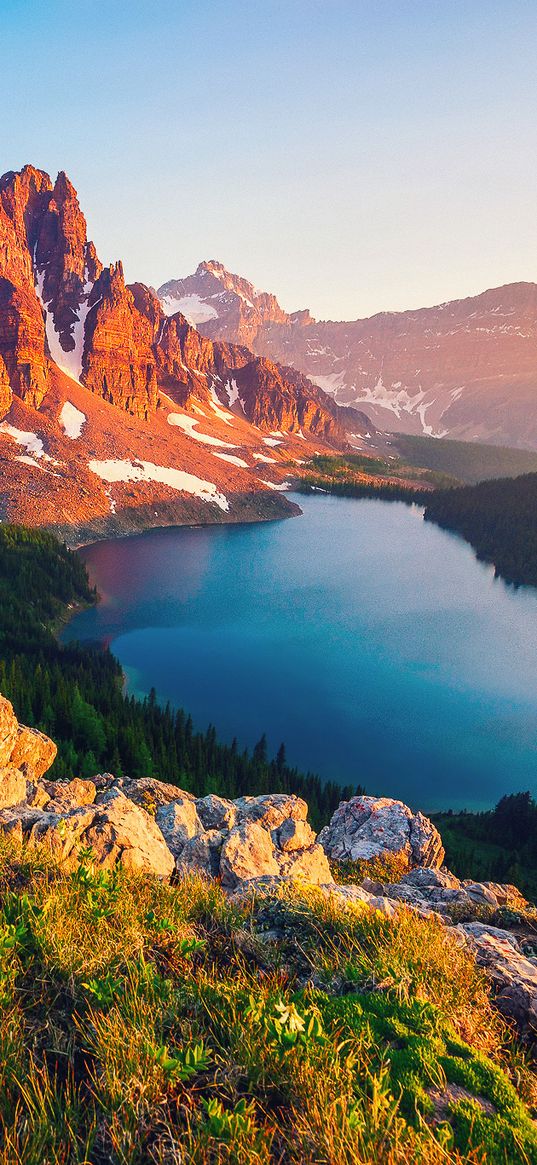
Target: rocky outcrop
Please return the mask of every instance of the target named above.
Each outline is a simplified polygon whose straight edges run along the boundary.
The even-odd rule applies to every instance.
[[[80,850],[92,850],[94,864],[107,870],[119,865],[133,873],[148,871],[162,878],[169,878],[174,868],[174,860],[161,832],[150,815],[130,801],[119,789],[113,788],[96,799],[95,803],[65,809],[64,812],[49,812],[49,807],[31,823],[28,839],[30,845],[41,844],[52,852],[64,868],[71,869],[78,865]],[[22,833],[27,831],[27,823],[21,818]]]
[[[0,694],[0,810],[8,809],[33,799],[37,783],[53,762],[57,751],[56,746],[48,737],[36,730],[19,724],[9,701]]]
[[[537,1039],[537,957],[528,958],[523,952],[516,936],[512,932],[477,923],[470,923],[459,927],[475,954],[478,964],[483,967],[493,986],[496,1004],[505,1016],[515,1020],[521,1033],[533,1039]]]
[[[8,388],[10,398],[13,392],[32,407],[39,407],[45,396],[49,383],[49,368],[45,345],[45,331],[42,311],[32,287],[23,283],[19,285],[3,277],[0,268],[0,358],[2,369],[0,383],[4,380],[3,404],[8,406],[1,411],[4,416],[11,402],[6,395]],[[4,384],[7,377],[7,390]]]
[[[463,881],[438,866],[443,854],[439,835],[428,820],[395,800],[361,797],[342,804],[317,839],[307,820],[307,805],[301,798],[286,794],[247,795],[233,801],[211,794],[200,798],[154,778],[134,780],[103,772],[92,779],[50,780],[45,775],[56,755],[56,745],[42,733],[19,724],[9,701],[0,695],[0,831],[31,847],[41,846],[66,870],[76,869],[83,855],[91,854],[92,864],[108,871],[118,866],[132,874],[150,873],[164,880],[191,872],[218,879],[226,891],[240,902],[249,896],[278,897],[289,885],[300,883],[332,899],[344,910],[373,910],[392,919],[402,907],[452,927],[460,941],[468,945],[490,979],[500,1010],[515,1020],[523,1034],[533,1039],[537,1033],[537,961],[534,944],[536,913],[514,886]],[[365,877],[360,884],[338,885],[333,878],[327,852],[335,869],[338,861],[366,860],[385,854],[401,856],[410,868],[398,882],[384,884]],[[514,930],[504,929],[500,920],[514,919]]]
[[[122,264],[118,263],[102,271],[89,296],[89,306],[86,319],[82,379],[86,386],[109,402],[134,415],[147,420],[157,408],[157,381],[155,356],[152,349],[153,331],[150,321],[136,308],[133,294],[125,285]]]
[[[416,867],[440,867],[445,857],[439,833],[429,820],[420,813],[414,814],[406,805],[390,798],[378,798],[359,796],[340,804],[329,824],[320,832],[319,841],[330,859],[337,862],[356,861],[368,861],[384,854],[397,855],[409,869]]]
[[[234,890],[243,882],[265,876],[298,879],[314,884],[330,883],[332,878],[326,857],[306,820],[307,804],[299,798],[284,794],[244,797],[233,802],[212,796],[195,801],[196,818],[192,818],[192,806],[187,812],[190,837],[176,853],[178,868],[194,868],[218,877],[227,889]]]
[[[19,725],[9,701],[0,696],[0,829],[26,839],[30,845],[40,844],[48,848],[66,869],[76,866],[80,849],[92,849],[95,864],[108,869],[118,864],[133,872],[148,870],[160,877],[169,877],[174,870],[195,870],[221,879],[223,885],[232,890],[243,881],[266,874],[305,880],[317,884],[332,881],[327,859],[306,820],[307,804],[298,797],[282,794],[242,798],[232,802],[214,795],[198,798],[169,784],[150,778],[134,781],[104,773],[91,780],[50,781],[42,778],[55,759],[56,747],[50,739],[36,730]]]

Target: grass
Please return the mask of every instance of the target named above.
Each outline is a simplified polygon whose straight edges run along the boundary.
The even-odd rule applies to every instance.
[[[0,1165],[170,1165],[181,1162],[268,1165],[400,1165],[415,1161],[428,1165],[528,1165],[537,1158],[535,1075],[491,1003],[486,984],[470,956],[436,920],[421,920],[402,908],[392,920],[358,906],[340,905],[315,890],[284,888],[277,897],[228,901],[219,885],[190,875],[169,886],[152,878],[98,873],[85,850],[74,873],[62,873],[45,854],[0,838]]]
[[[384,884],[398,883],[409,870],[409,864],[404,854],[387,852],[366,860],[349,860],[341,862],[330,862],[331,870],[335,881],[341,884],[356,884],[361,885],[365,878]]]

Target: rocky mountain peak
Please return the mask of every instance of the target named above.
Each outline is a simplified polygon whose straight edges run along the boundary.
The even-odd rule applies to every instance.
[[[380,312],[369,318],[347,321],[315,320],[307,309],[285,314],[274,297],[257,291],[249,281],[230,273],[213,259],[199,265],[194,275],[165,284],[158,291],[165,310],[183,310],[205,336],[230,343],[245,343],[257,354],[301,371],[342,406],[364,408],[378,429],[474,440],[531,448],[537,447],[537,283],[521,282],[490,289],[478,295],[410,311]]]
[[[271,322],[283,323],[287,319],[275,296],[256,288],[250,281],[229,271],[220,261],[212,259],[199,264],[194,275],[184,279],[171,280],[159,288],[158,295],[167,316],[179,311],[194,325],[200,328],[207,337],[252,346],[256,335],[260,328]]]

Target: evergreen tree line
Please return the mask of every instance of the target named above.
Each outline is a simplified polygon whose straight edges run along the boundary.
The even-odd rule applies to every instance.
[[[479,813],[464,812],[440,814],[433,818],[441,833],[446,851],[446,864],[459,876],[514,884],[531,898],[537,899],[537,803],[528,791],[503,796],[493,810]]]
[[[154,776],[202,796],[211,792],[230,797],[267,792],[291,792],[303,797],[309,805],[311,823],[317,830],[327,821],[339,802],[358,790],[322,781],[316,774],[302,773],[288,765],[283,744],[274,758],[268,758],[265,735],[251,751],[220,743],[212,726],[205,732],[195,732],[191,718],[184,710],[160,706],[154,690],[144,702],[125,694],[120,664],[108,649],[58,641],[57,630],[72,608],[98,601],[81,559],[45,531],[6,525],[0,527],[0,691],[12,701],[19,720],[50,735],[58,745],[58,755],[50,775],[55,778],[78,776],[89,777],[102,770],[133,777]]]
[[[300,479],[292,486],[296,491],[302,493],[322,492],[336,496],[394,501],[401,501],[407,504],[424,504],[431,496],[431,490],[419,489],[394,483],[378,481],[342,480],[321,476],[312,475],[305,479]]]
[[[537,473],[531,473],[514,478],[483,481],[476,485],[435,492],[426,500],[425,519],[434,522],[441,527],[456,532],[472,545],[478,558],[494,565],[496,574],[509,583],[537,586]]]

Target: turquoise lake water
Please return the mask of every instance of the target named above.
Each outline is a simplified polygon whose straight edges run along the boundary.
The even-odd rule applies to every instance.
[[[131,692],[145,694],[154,686],[160,699],[190,710],[197,728],[213,723],[221,739],[252,746],[265,730],[273,753],[284,740],[289,762],[343,783],[362,783],[370,793],[393,795],[427,811],[447,807],[489,807],[505,792],[528,789],[537,794],[537,593],[506,588],[463,541],[423,521],[421,509],[397,503],[316,496],[297,498],[304,516],[276,523],[160,530],[94,545],[81,552],[103,599],[98,607],[75,616],[64,637],[107,642],[123,665]]]

